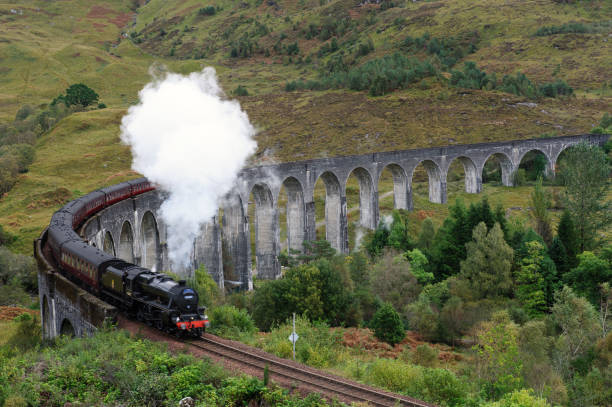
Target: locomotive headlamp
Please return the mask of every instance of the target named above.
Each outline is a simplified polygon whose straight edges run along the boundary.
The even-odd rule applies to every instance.
[[[173,318],[175,323],[178,323],[180,319],[178,316]]]

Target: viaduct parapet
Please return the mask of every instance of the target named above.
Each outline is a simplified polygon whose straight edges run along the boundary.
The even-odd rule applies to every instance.
[[[378,184],[382,173],[387,169],[392,173],[394,204],[395,209],[413,209],[412,187],[414,171],[421,163],[427,172],[430,202],[447,203],[447,174],[452,163],[458,160],[464,168],[466,193],[479,193],[482,189],[482,175],[485,163],[492,157],[500,163],[503,185],[512,186],[513,176],[525,154],[534,150],[543,153],[547,161],[546,172],[553,177],[558,157],[564,149],[581,142],[601,145],[608,139],[608,135],[580,135],[574,136],[450,146],[320,159],[247,168],[240,173],[240,181],[224,202],[221,214],[202,227],[200,236],[195,240],[192,263],[196,267],[203,264],[220,287],[252,289],[252,274],[251,231],[249,225],[249,203],[254,206],[254,253],[257,275],[263,279],[274,279],[280,276],[279,254],[281,249],[279,215],[279,197],[281,190],[285,189],[286,201],[287,237],[283,247],[300,251],[305,240],[316,240],[315,185],[320,178],[325,186],[325,236],[333,248],[343,253],[348,253],[348,231],[346,185],[350,176],[354,175],[359,183],[359,224],[364,228],[375,229],[379,221]],[[89,243],[128,261],[156,270],[168,270],[167,231],[159,212],[164,197],[161,191],[152,191],[117,203],[97,213],[88,219],[78,232]],[[45,336],[52,337],[69,327],[78,335],[90,332],[107,318],[112,318],[116,310],[75,286],[53,270],[53,266],[45,260],[42,250],[35,251],[40,264],[39,281],[41,306]]]

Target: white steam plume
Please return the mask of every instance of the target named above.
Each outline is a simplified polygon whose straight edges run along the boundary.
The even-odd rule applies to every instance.
[[[131,146],[133,158],[132,168],[141,173],[169,194],[168,199],[162,204],[161,215],[168,228],[168,246],[170,259],[173,265],[185,268],[189,265],[193,243],[201,225],[217,214],[219,201],[233,187],[238,173],[244,165],[246,160],[256,149],[256,142],[252,139],[256,132],[237,101],[225,100],[214,69],[207,66],[202,72],[191,73],[187,76],[171,73],[155,79],[139,92],[140,103],[130,108],[122,120],[121,140]]]

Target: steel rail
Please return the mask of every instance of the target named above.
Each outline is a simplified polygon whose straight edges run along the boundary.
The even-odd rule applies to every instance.
[[[402,405],[413,407],[434,407],[434,405],[400,395],[394,395],[375,390],[331,375],[322,374],[311,370],[301,369],[288,363],[284,363],[274,358],[269,358],[212,339],[207,335],[198,340],[221,349],[213,349],[209,346],[204,346],[192,341],[187,342],[192,346],[225,357],[261,370],[265,369],[265,364],[278,367],[285,370],[286,372],[276,370],[272,371],[275,375],[298,381],[313,387],[322,389],[330,393],[348,398],[354,401],[360,401],[383,407]],[[254,359],[256,362],[244,360],[244,358]],[[295,374],[297,373],[307,377],[300,377]],[[240,355],[235,356],[231,353]]]

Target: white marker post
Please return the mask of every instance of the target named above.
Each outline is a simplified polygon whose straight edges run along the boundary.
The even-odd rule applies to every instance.
[[[289,341],[292,342],[293,346],[293,359],[295,362],[295,344],[296,342],[299,338],[298,334],[295,331],[295,313],[293,313],[293,331],[291,335],[289,337]]]

